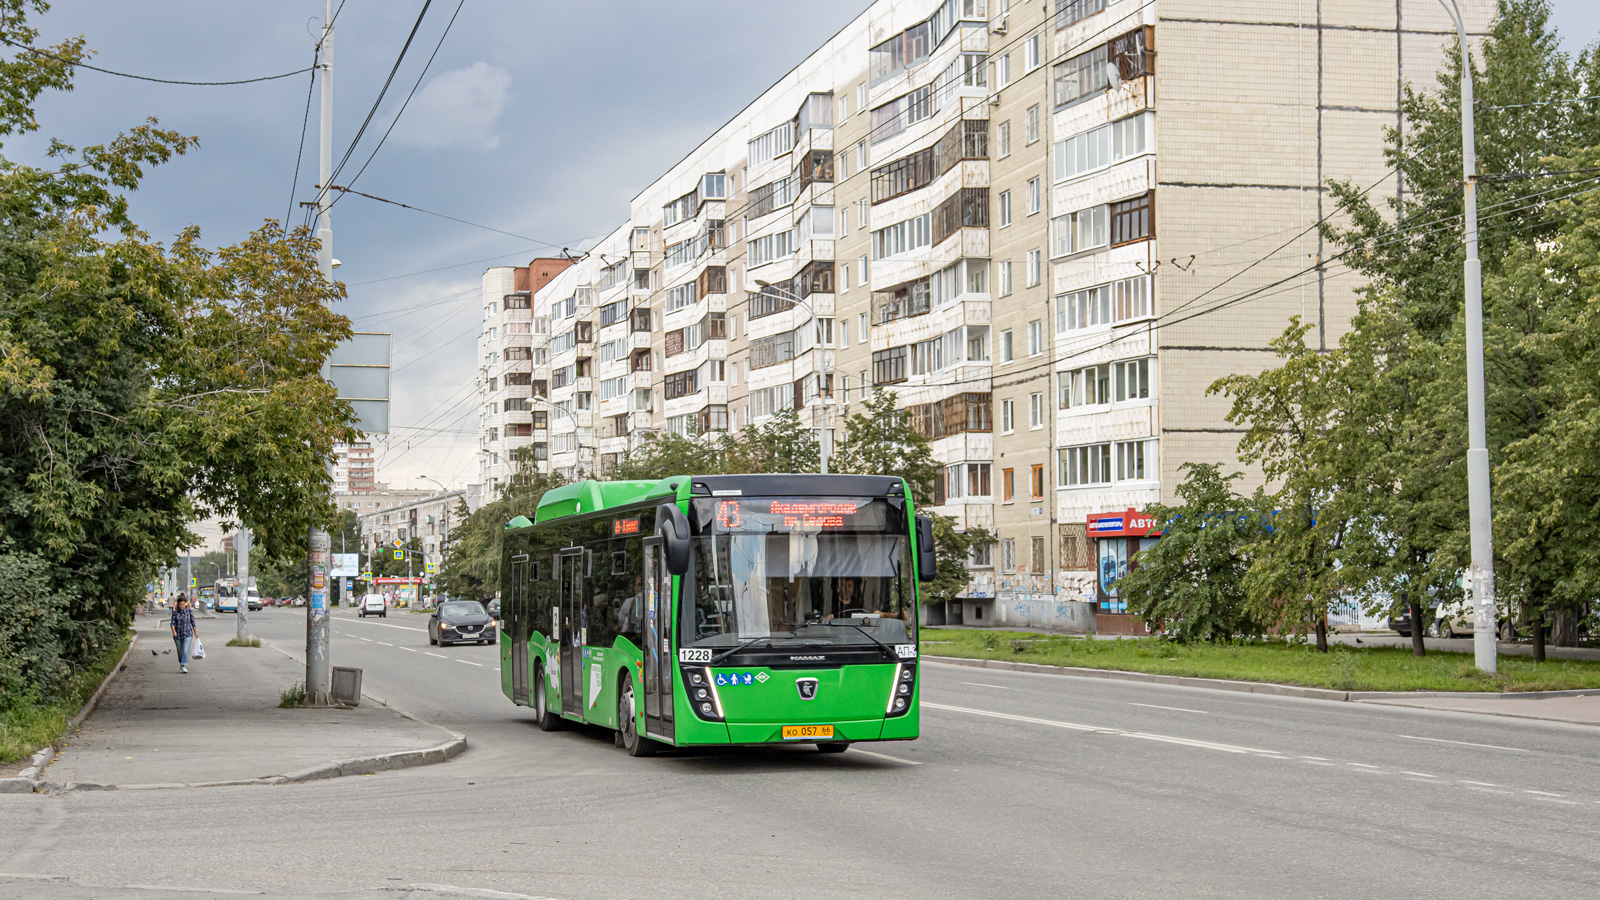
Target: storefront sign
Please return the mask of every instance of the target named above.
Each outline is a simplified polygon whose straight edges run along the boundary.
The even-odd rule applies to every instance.
[[[1158,521],[1155,517],[1132,509],[1122,512],[1112,513],[1088,514],[1086,522],[1087,535],[1092,538],[1107,537],[1154,537],[1160,534]]]

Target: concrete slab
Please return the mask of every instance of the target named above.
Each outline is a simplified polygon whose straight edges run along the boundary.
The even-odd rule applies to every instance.
[[[303,679],[303,667],[271,648],[224,647],[234,628],[231,620],[199,625],[208,658],[191,662],[188,675],[180,673],[170,633],[157,622],[139,622],[139,644],[92,714],[70,737],[42,775],[46,782],[81,785],[188,784],[263,779],[303,772],[345,761],[403,754],[419,760],[458,735],[369,702],[355,709],[279,709],[281,693]]]

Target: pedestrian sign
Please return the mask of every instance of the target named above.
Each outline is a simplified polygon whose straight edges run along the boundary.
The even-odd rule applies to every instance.
[[[362,581],[369,581],[373,580],[373,576],[371,572],[364,572],[359,576]]]
[[[425,569],[428,574],[433,574],[437,573],[437,563],[430,562],[426,564]]]
[[[404,554],[402,550],[398,550],[393,551],[393,558],[396,560],[401,560],[404,558]]]

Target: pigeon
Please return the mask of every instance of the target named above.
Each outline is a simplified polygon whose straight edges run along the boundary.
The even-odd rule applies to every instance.
[[[171,653],[171,649],[167,649],[162,651],[163,655],[167,655]]]
[[[1358,644],[1363,644],[1364,642],[1358,637],[1356,638],[1355,639],[1355,643]]]
[[[151,652],[152,656],[157,656],[159,655],[157,651],[153,649],[149,652]]]

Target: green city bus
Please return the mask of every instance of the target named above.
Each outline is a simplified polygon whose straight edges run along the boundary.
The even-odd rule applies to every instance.
[[[825,752],[841,752],[852,742],[915,739],[919,731],[917,615],[919,584],[935,577],[931,520],[915,515],[907,484],[899,477],[848,475],[718,475],[669,477],[658,481],[581,481],[546,492],[531,521],[520,515],[506,526],[502,558],[501,688],[514,703],[532,707],[539,727],[551,731],[570,721],[615,729],[630,755],[648,755],[663,747],[812,743]]]

